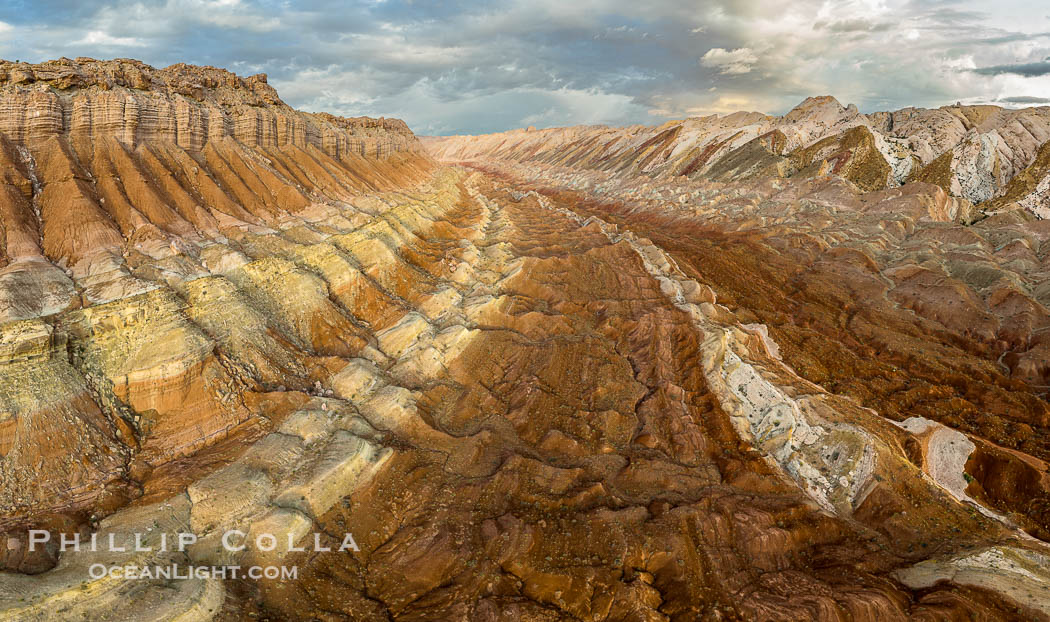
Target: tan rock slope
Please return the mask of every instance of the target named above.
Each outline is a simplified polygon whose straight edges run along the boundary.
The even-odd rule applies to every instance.
[[[1049,229],[1017,198],[1038,195],[1045,149],[1012,159],[1028,142],[996,142],[999,165],[1011,160],[1010,187],[985,208],[912,174],[948,153],[983,170],[983,135],[1014,136],[1014,120],[1037,133],[1037,124],[981,109],[863,116],[828,99],[813,99],[781,120],[748,113],[652,128],[580,128],[431,141],[431,152],[467,165],[439,164],[400,122],[304,114],[285,107],[261,77],[244,79],[217,69],[84,60],[6,66],[0,90],[5,261],[0,277],[0,520],[8,545],[0,554],[0,620],[853,620],[1050,619],[1050,404]],[[297,579],[94,577],[91,567],[172,565],[297,567]],[[29,528],[114,541],[125,550],[28,551]],[[245,551],[226,550],[221,537],[232,528],[249,535]],[[198,539],[184,551],[159,546],[187,532]],[[360,550],[316,552],[316,544],[336,549],[349,532]],[[275,548],[254,542],[263,533],[277,536]],[[962,188],[981,178],[953,173]],[[907,140],[887,133],[910,123]]]
[[[853,182],[863,191],[897,187],[916,179],[938,185],[951,195],[976,204],[1005,196],[1041,217],[1050,216],[1050,205],[1034,186],[1050,184],[1043,169],[1026,171],[1036,177],[1031,192],[1008,191],[1010,181],[1033,164],[1042,145],[1050,139],[1050,107],[1008,110],[993,106],[951,106],[933,110],[911,108],[863,115],[853,106],[843,107],[834,97],[811,97],[782,117],[743,112],[727,115],[692,118],[655,127],[612,128],[601,126],[574,127],[545,130],[518,130],[481,137],[428,138],[428,146],[437,156],[450,160],[496,159],[533,162],[620,173],[642,174],[659,179],[682,177],[720,181],[757,179],[770,176],[804,178],[833,174]]]
[[[257,418],[259,406],[245,401],[243,393],[267,384],[307,388],[328,356],[347,356],[367,345],[322,278],[279,257],[270,240],[288,239],[292,246],[315,242],[364,222],[373,208],[351,206],[362,194],[402,187],[426,179],[433,166],[404,122],[384,119],[347,119],[296,112],[281,102],[263,75],[244,79],[220,69],[180,66],[158,70],[138,62],[79,59],[33,65],[0,63],[0,159],[3,163],[2,226],[0,241],[0,319],[5,353],[0,421],[0,509],[8,518],[39,516],[44,510],[84,508],[125,499],[138,471],[162,465],[212,444]]]

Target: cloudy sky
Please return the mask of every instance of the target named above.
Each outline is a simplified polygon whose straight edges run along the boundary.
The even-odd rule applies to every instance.
[[[845,0],[721,0],[692,2],[669,0],[432,0],[341,2],[330,0],[0,0],[0,58],[35,62],[63,56],[134,57],[159,67],[178,62],[221,66],[242,74],[265,72],[286,102],[299,108],[341,114],[401,117],[420,134],[482,133],[531,125],[543,127],[584,123],[655,124],[669,119],[744,109],[780,114],[810,95],[830,94],[865,111],[966,102],[994,102],[1014,106],[1050,103],[1050,6],[1036,0]]]

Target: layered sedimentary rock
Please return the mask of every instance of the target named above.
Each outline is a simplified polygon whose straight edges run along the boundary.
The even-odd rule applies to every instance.
[[[1043,219],[1050,219],[1050,141],[1043,144],[1033,162],[1026,168],[1013,177],[1002,196],[994,200],[990,206],[1008,210],[1011,205],[1018,205]]]
[[[65,61],[32,68],[8,67],[10,97],[19,102],[32,89],[77,108],[107,92],[201,110],[213,105],[232,120],[243,103],[257,116],[304,123],[302,134],[206,132],[200,144],[115,123],[75,139],[65,120],[53,136],[3,135],[5,264],[0,283],[5,316],[0,327],[0,519],[8,546],[0,552],[0,620],[766,620],[1047,619],[1050,615],[1047,359],[1050,229],[1016,206],[982,208],[934,183],[912,181],[911,165],[963,143],[946,129],[921,134],[930,154],[885,135],[887,122],[816,98],[780,121],[750,113],[653,129],[538,132],[516,147],[496,136],[431,143],[436,154],[470,159],[469,166],[440,165],[398,124],[306,115],[285,108],[263,82],[207,69]],[[176,579],[92,575],[97,566],[294,566],[296,578],[200,575]],[[389,145],[362,153],[311,141],[325,128]],[[722,140],[658,162],[682,142],[688,124]],[[59,533],[108,545],[61,551]],[[49,529],[53,541],[29,552],[29,528]],[[986,123],[972,111],[937,123]],[[206,127],[238,127],[208,110]],[[151,127],[182,123],[158,115]]]
[[[898,170],[888,159],[868,158],[885,150],[876,128],[864,123],[843,130],[832,123],[809,123],[811,100],[776,124],[801,123],[797,131],[768,130],[734,151],[714,142],[697,168],[674,174],[684,126],[617,130],[586,128],[428,139],[432,152],[492,175],[580,223],[631,245],[674,306],[688,313],[704,339],[700,352],[706,384],[741,440],[767,458],[821,509],[899,538],[919,538],[904,548],[926,561],[905,562],[887,575],[906,588],[923,590],[955,581],[961,591],[931,598],[943,607],[935,613],[919,603],[880,611],[876,617],[935,617],[975,606],[980,594],[995,593],[1020,607],[1020,616],[1047,616],[1047,553],[1050,450],[1043,443],[1050,421],[1048,356],[1044,343],[1050,324],[1048,228],[1014,197],[1037,196],[1044,148],[999,199],[978,205],[906,171],[897,187],[865,182]],[[895,460],[969,512],[1015,530],[1006,549],[991,541],[959,545],[968,528],[952,519],[926,517],[932,506],[946,507],[907,483]],[[843,595],[833,607],[792,610],[786,587],[784,609],[754,605],[742,611],[743,618],[850,618],[858,615]],[[939,143],[956,159],[980,160],[979,137],[965,134]],[[648,139],[611,147],[597,136],[649,135]],[[664,447],[645,431],[635,440]],[[768,374],[782,365],[786,375],[773,379]],[[703,123],[733,123],[732,116]],[[751,344],[742,356],[734,344]],[[955,179],[973,179],[959,168]],[[755,366],[757,352],[769,358]],[[888,480],[908,490],[886,488]],[[943,526],[953,535],[934,535]]]
[[[410,148],[415,139],[405,123],[397,119],[349,118],[298,112],[283,103],[263,73],[245,78],[221,69],[179,64],[159,70],[129,58],[108,62],[79,57],[37,64],[0,62],[0,80],[4,93],[0,130],[8,139],[22,144],[64,135],[74,140],[113,136],[128,145],[160,140],[174,143],[187,150],[197,151],[210,141],[219,141],[228,137],[251,147],[275,147],[291,145],[304,149],[314,147],[335,158],[348,154],[380,156]]]
[[[55,510],[92,512],[136,495],[144,472],[215,444],[232,432],[259,422],[259,407],[243,397],[268,385],[310,387],[314,369],[325,369],[328,357],[353,355],[368,344],[311,267],[284,260],[280,254],[354,228],[375,212],[350,205],[365,194],[410,186],[427,178],[433,166],[403,121],[347,118],[300,113],[283,104],[262,75],[244,79],[219,69],[181,66],[158,70],[138,62],[78,59],[32,65],[0,63],[0,161],[3,165],[0,310],[5,347],[0,472],[0,523],[25,523]]]
[[[759,179],[771,176],[796,178],[835,175],[853,182],[862,190],[892,189],[914,179],[936,184],[953,196],[980,203],[1007,196],[1037,215],[1045,216],[1046,197],[1026,201],[1007,190],[1011,180],[1033,165],[1042,146],[1050,139],[1050,107],[1008,110],[992,106],[951,106],[933,110],[910,108],[866,115],[827,96],[809,98],[781,118],[746,112],[673,121],[657,127],[614,128],[594,126],[514,131],[480,137],[429,138],[429,148],[440,157],[455,161],[485,159],[524,161],[617,173],[643,174],[660,180],[681,177],[719,181]]]

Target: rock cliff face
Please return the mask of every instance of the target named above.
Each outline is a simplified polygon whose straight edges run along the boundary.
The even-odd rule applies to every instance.
[[[63,135],[74,141],[113,137],[130,146],[153,141],[168,141],[190,151],[199,151],[206,143],[231,138],[250,147],[278,147],[292,145],[303,149],[314,147],[335,158],[349,153],[378,157],[409,148],[415,139],[405,123],[397,119],[347,118],[298,112],[283,104],[264,73],[244,78],[221,69],[178,64],[159,70],[134,60],[98,61],[82,58],[75,60],[66,59],[33,65],[0,61],[0,91],[3,103],[0,109],[0,130],[9,140],[23,145]]]
[[[819,97],[780,120],[746,113],[655,128],[572,129],[433,141],[434,151],[470,166],[436,163],[401,123],[302,114],[285,107],[263,80],[182,65],[159,71],[131,61],[6,65],[5,110],[57,109],[48,123],[0,118],[4,259],[0,279],[0,530],[0,619],[29,620],[767,620],[1050,619],[1050,409],[1046,393],[1050,380],[1050,228],[1013,204],[1039,195],[1045,147],[982,213],[938,184],[907,180],[947,152],[975,165],[960,187],[982,190],[987,159],[1009,160],[969,130],[993,117],[979,111],[931,115],[960,135],[931,131],[911,143],[886,131],[913,118],[869,118]],[[196,575],[176,580],[91,575],[95,566],[295,566],[296,579]],[[58,534],[117,545],[61,552]],[[53,532],[50,545],[29,551],[29,527]],[[229,530],[248,535],[245,549],[222,546]],[[349,532],[359,550],[337,550]],[[197,539],[180,551],[178,533]]]
[[[1008,209],[1012,205],[1018,205],[1043,219],[1050,219],[1050,142],[1044,143],[1033,162],[1026,168],[1013,177],[1002,196],[992,202],[992,206],[1002,209]]]
[[[576,127],[534,131],[519,130],[482,137],[427,138],[429,148],[440,157],[455,161],[498,159],[573,166],[600,171],[642,174],[661,180],[676,177],[729,181],[768,177],[811,177],[833,174],[855,183],[862,191],[895,187],[915,179],[937,184],[952,196],[979,203],[1005,195],[1010,180],[1033,163],[1041,146],[1050,140],[1050,107],[1007,110],[992,106],[957,106],[931,110],[908,108],[894,112],[862,114],[853,106],[844,107],[832,97],[810,97],[781,118],[749,112],[689,119],[656,127]]]
[[[0,520],[17,522],[51,509],[80,510],[126,497],[133,471],[153,468],[207,447],[258,417],[242,394],[265,383],[308,386],[309,366],[295,346],[317,355],[348,355],[364,345],[350,321],[338,311],[319,278],[285,263],[252,263],[250,258],[273,253],[252,247],[254,239],[282,239],[283,234],[313,242],[337,230],[316,222],[332,218],[346,231],[365,216],[350,204],[365,193],[404,187],[426,179],[433,166],[406,125],[398,120],[337,117],[299,113],[282,103],[263,75],[244,79],[223,70],[180,65],[158,70],[138,62],[77,59],[32,65],[0,63],[0,215],[0,323],[5,349],[0,426]],[[258,353],[255,359],[233,362],[225,338]],[[249,330],[243,324],[253,317],[248,299],[268,314]],[[276,322],[290,334],[266,333]]]

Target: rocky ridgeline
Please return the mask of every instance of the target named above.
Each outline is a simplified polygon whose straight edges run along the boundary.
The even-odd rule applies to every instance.
[[[282,351],[255,313],[238,307],[237,286],[263,302],[267,316],[279,313],[276,298],[297,295],[297,304],[317,295],[329,312],[326,288],[282,262],[253,264],[237,273],[244,276],[207,288],[208,277],[231,272],[273,252],[254,247],[255,235],[279,240],[289,228],[311,240],[355,227],[368,214],[353,207],[366,195],[413,187],[427,180],[434,166],[404,122],[394,119],[349,118],[298,112],[283,103],[263,75],[242,78],[221,69],[179,65],[160,70],[132,60],[61,60],[38,64],[0,62],[0,394],[0,525],[18,524],[56,508],[77,512],[113,495],[123,499],[123,485],[106,486],[130,476],[132,457],[155,466],[210,445],[250,418],[250,410],[237,396],[263,374],[276,386],[297,384],[286,374],[306,374],[301,356],[285,354],[278,365],[285,373],[231,366],[211,335],[255,327],[249,339],[271,354]],[[323,323],[337,334],[308,339],[307,349],[345,353],[351,327],[345,316]],[[286,329],[300,334],[307,320],[290,311]]]
[[[264,80],[183,65],[157,71],[132,61],[60,61],[36,66],[8,65],[2,93],[14,105],[0,135],[0,556],[0,620],[396,620],[764,620],[1049,619],[1050,609],[1050,224],[1018,209],[981,218],[971,201],[913,172],[948,170],[963,189],[981,189],[989,157],[1004,166],[999,140],[948,128],[988,121],[965,115],[912,141],[890,135],[915,119],[865,117],[826,98],[811,100],[781,120],[750,113],[650,128],[580,128],[432,142],[442,156],[473,158],[472,167],[437,165],[399,122],[302,114],[285,107]],[[98,576],[96,565],[127,567],[295,565],[297,578]],[[1045,146],[1003,200],[1044,195]],[[391,149],[343,149],[328,133],[389,143]],[[61,552],[58,533],[104,544]],[[52,532],[50,545],[30,550],[28,527]],[[247,536],[244,549],[223,546],[231,529]]]
[[[457,161],[492,159],[535,162],[657,177],[682,176],[720,181],[733,181],[777,177],[810,177],[835,174],[851,181],[861,190],[877,190],[917,181],[936,184],[952,195],[993,210],[1023,208],[1040,217],[1050,217],[1045,181],[1040,190],[1010,184],[1016,178],[1046,180],[1046,164],[1033,168],[1041,147],[1050,139],[1050,107],[1009,110],[993,106],[947,106],[935,110],[911,108],[863,115],[852,105],[844,107],[832,97],[811,97],[782,117],[747,112],[691,118],[654,127],[638,126],[619,128],[584,126],[539,130],[527,129],[476,137],[462,136],[425,138],[428,147],[440,158]]]
[[[378,157],[412,148],[416,140],[404,121],[396,119],[349,118],[299,112],[284,104],[263,73],[243,78],[223,69],[177,64],[160,70],[131,59],[103,61],[79,57],[35,64],[0,62],[0,132],[14,142],[28,144],[63,135],[73,139],[112,136],[130,145],[153,140],[169,141],[194,152],[201,149],[205,143],[230,137],[250,146],[313,145],[334,157],[349,153]]]

